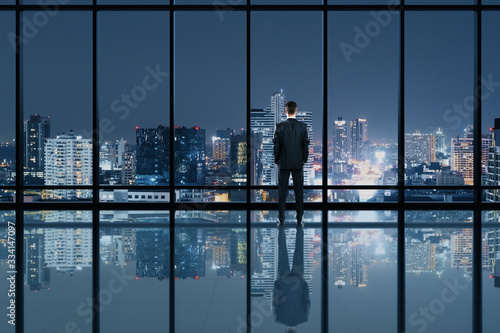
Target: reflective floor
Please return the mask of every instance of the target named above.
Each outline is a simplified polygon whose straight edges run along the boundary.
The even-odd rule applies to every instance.
[[[249,319],[253,332],[283,332],[288,326],[303,332],[322,332],[322,276],[327,279],[328,332],[397,332],[397,270],[398,236],[394,215],[390,212],[330,212],[327,235],[321,234],[321,212],[308,211],[304,218],[305,228],[297,228],[292,213],[288,213],[285,227],[276,227],[276,211],[251,212],[251,229],[247,230],[246,211],[176,211],[176,228],[170,229],[168,212],[132,211],[102,211],[100,215],[99,269],[100,285],[98,312],[101,332],[168,332],[173,318],[175,332],[247,332],[247,296],[250,306]],[[47,211],[26,214],[24,237],[24,318],[25,332],[92,332],[92,247],[92,228],[76,225],[89,221],[90,214],[78,211]],[[405,228],[406,332],[472,332],[472,229],[467,221],[462,228],[453,227]],[[494,250],[487,245],[499,235],[498,228],[483,229],[483,332],[495,332],[500,322],[500,288],[495,283],[488,257]],[[7,304],[8,277],[7,246],[2,240],[0,288],[2,304]],[[376,227],[343,227],[339,221],[379,222]],[[409,212],[406,222],[424,220],[426,214],[422,212]],[[328,255],[328,272],[322,273],[322,252],[325,245]],[[466,221],[469,212],[447,212],[447,216]],[[4,321],[0,324],[1,332],[14,333],[14,327]],[[58,227],[56,221],[75,221],[75,227]],[[1,240],[7,233],[7,228],[0,228]],[[174,296],[170,288],[171,275],[174,279]],[[173,266],[171,262],[171,243],[174,247]],[[170,318],[171,306],[176,317]]]

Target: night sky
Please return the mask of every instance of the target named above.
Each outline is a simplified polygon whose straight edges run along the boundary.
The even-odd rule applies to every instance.
[[[124,138],[135,142],[135,126],[150,127],[169,124],[169,15],[165,12],[101,12],[98,17],[98,101],[103,140]],[[208,141],[217,129],[230,127],[238,130],[246,127],[246,13],[233,12],[178,12],[175,17],[175,125],[191,127],[197,125],[206,129]],[[405,35],[405,132],[430,132],[442,127],[448,136],[460,135],[473,118],[470,111],[458,112],[454,105],[466,107],[474,88],[474,13],[458,12],[407,12]],[[368,118],[368,137],[374,141],[396,142],[397,130],[399,63],[399,15],[391,14],[389,23],[372,33],[368,43],[359,48],[359,30],[364,32],[375,19],[369,12],[333,12],[329,14],[328,71],[328,126],[330,139],[334,120],[339,116],[349,120],[355,117]],[[91,12],[60,12],[32,35],[23,46],[23,102],[25,119],[35,113],[51,116],[52,136],[71,129],[90,138],[92,123],[92,53]],[[322,137],[323,67],[323,21],[321,12],[256,12],[252,15],[251,42],[251,108],[266,108],[274,92],[283,89],[287,99],[297,101],[300,110],[313,111],[315,140]],[[14,13],[1,12],[0,18],[0,60],[0,107],[4,120],[1,124],[0,141],[11,141],[14,137],[15,84],[14,67],[15,54],[7,35],[14,30]],[[488,12],[483,15],[483,75],[490,83],[483,104],[483,133],[487,132],[498,112],[500,71],[497,64],[500,48],[495,32],[500,28],[497,12]],[[144,79],[150,72],[158,70],[162,73],[159,81],[146,81],[153,89],[144,90]],[[141,100],[127,105],[123,97],[134,92]],[[348,44],[359,50],[346,57],[341,48]],[[32,22],[33,12],[25,12],[26,22]]]

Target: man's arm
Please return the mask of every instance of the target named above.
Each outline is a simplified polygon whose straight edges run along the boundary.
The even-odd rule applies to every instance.
[[[309,146],[310,140],[308,135],[307,126],[307,124],[305,127],[303,139],[302,144],[303,162],[305,164],[307,162],[309,154]]]
[[[273,142],[273,151],[275,164],[279,164],[280,150],[279,134],[278,133],[279,128],[279,124],[277,124],[274,135]]]

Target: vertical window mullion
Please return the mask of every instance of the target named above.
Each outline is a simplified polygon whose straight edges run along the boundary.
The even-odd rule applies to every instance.
[[[329,13],[327,8],[328,4],[328,0],[324,0],[323,19],[323,128],[322,149],[322,200],[324,207],[322,210],[322,229],[321,256],[322,260],[321,273],[322,277],[321,282],[321,325],[323,333],[327,333],[329,328],[328,307],[328,291],[329,293],[328,282],[328,210],[325,208],[328,201],[328,119],[328,111],[327,107],[328,99],[328,15]]]
[[[482,69],[482,13],[481,0],[477,0],[477,4],[479,5],[478,9],[475,13],[475,48],[474,52],[475,58],[475,90],[473,123],[474,129],[474,201],[473,234],[473,309],[472,313],[473,317],[473,332],[482,332],[482,242],[481,209],[482,185],[481,181],[482,169],[482,139],[481,131],[482,91],[481,79]]]
[[[15,248],[16,252],[16,294],[15,299],[17,304],[16,323],[15,333],[24,333],[24,282],[23,271],[24,267],[23,262],[23,245],[24,239],[23,235],[24,231],[23,200],[23,186],[24,182],[23,163],[22,127],[23,121],[23,112],[21,104],[22,93],[21,70],[21,23],[20,19],[21,15],[20,0],[16,0],[15,26],[16,34],[16,52],[15,61],[16,69],[15,74],[16,78],[16,97],[15,101],[16,117],[16,168],[15,217],[16,225],[15,229],[16,235],[16,244]]]
[[[93,91],[92,104],[92,126],[93,152],[92,156],[93,164],[92,168],[93,176],[93,180],[92,185],[93,189],[92,226],[92,255],[93,259],[92,272],[92,296],[94,305],[92,308],[92,333],[100,333],[100,316],[99,307],[100,275],[99,240],[99,153],[99,137],[97,99],[97,46],[97,8],[96,4],[97,0],[93,0],[92,6],[93,8],[92,25],[93,61],[93,82],[92,87]]]
[[[405,202],[404,198],[405,194],[404,189],[404,141],[405,93],[404,88],[405,70],[404,53],[405,45],[404,33],[405,31],[405,5],[404,0],[401,0],[400,23],[400,56],[399,101],[398,134],[398,201],[400,204],[398,210],[398,230],[397,234],[398,240],[397,251],[398,255],[397,266],[397,321],[398,332],[405,332],[406,321],[405,317],[406,313],[405,286],[405,241],[404,234],[405,230],[404,211]]]
[[[247,77],[246,84],[247,84],[246,91],[246,118],[247,140],[247,149],[246,153],[247,157],[247,166],[246,199],[247,207],[251,207],[251,192],[250,185],[253,181],[251,169],[250,165],[252,149],[251,130],[251,120],[250,116],[251,102],[251,12],[250,8],[251,0],[247,0],[246,19],[246,73]],[[252,246],[251,241],[251,210],[247,208],[246,215],[247,249],[246,253],[247,257],[246,270],[247,268],[246,287],[246,328],[248,333],[252,332],[251,331],[251,260],[250,262]]]
[[[169,211],[170,221],[170,236],[169,240],[170,244],[170,270],[169,293],[169,333],[175,333],[175,271],[174,273],[175,265],[175,201],[176,201],[174,188],[175,182],[174,155],[175,157],[174,144],[174,130],[175,126],[174,119],[174,56],[174,15],[173,4],[174,0],[171,0],[170,9],[170,28],[169,30],[170,74],[169,78],[170,82],[170,112],[169,116],[170,122],[170,162],[170,201],[169,203],[170,207]]]

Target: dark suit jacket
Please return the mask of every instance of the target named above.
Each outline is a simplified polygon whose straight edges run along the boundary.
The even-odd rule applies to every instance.
[[[290,118],[285,121],[277,123],[273,141],[274,147],[273,151],[275,163],[278,164],[280,169],[301,169],[307,161],[309,154],[308,146],[310,141],[308,135],[306,124],[293,118]]]
[[[302,278],[296,275],[291,274],[275,281],[272,298],[272,305],[274,318],[276,322],[289,326],[294,326],[308,321],[310,306],[309,288],[307,282]]]

